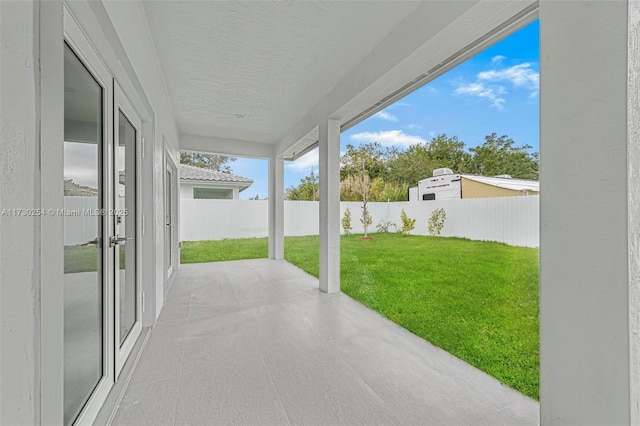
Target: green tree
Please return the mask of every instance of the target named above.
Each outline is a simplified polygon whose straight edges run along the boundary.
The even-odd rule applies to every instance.
[[[537,152],[531,153],[529,149],[533,148],[529,145],[516,146],[514,141],[506,135],[498,137],[495,132],[490,135],[486,136],[483,145],[470,149],[473,155],[470,166],[470,172],[475,174],[487,176],[494,176],[503,174],[507,174],[514,178],[518,178],[535,180],[539,180],[539,156]]]
[[[302,178],[299,185],[295,187],[290,187],[286,190],[285,199],[301,201],[319,201],[319,177],[315,173],[312,167],[310,174]]]
[[[370,201],[378,202],[397,201],[408,201],[408,185],[385,181],[379,177],[372,180],[369,196]]]
[[[227,173],[231,173],[232,169],[230,163],[237,160],[235,157],[231,157],[213,154],[206,154],[188,151],[180,151],[180,163],[198,167]]]
[[[359,183],[360,193],[362,197],[362,217],[360,220],[363,226],[364,230],[364,239],[368,238],[368,226],[372,224],[372,218],[368,210],[369,195],[371,191],[372,179],[368,173],[366,166],[366,162],[364,158],[361,158],[361,164],[359,174]]]
[[[377,141],[372,143],[366,143],[356,147],[350,144],[347,145],[345,153],[341,156],[341,181],[350,176],[359,176],[362,166],[363,160],[366,172],[371,180],[379,177],[386,179],[388,176],[388,163],[399,153],[395,147],[389,148],[384,148]]]
[[[431,176],[434,169],[445,167],[451,168],[456,173],[461,173],[467,171],[472,156],[465,149],[465,143],[455,136],[449,137],[445,134],[440,134],[432,139],[428,144],[414,144],[402,152],[398,152],[396,156],[389,161],[389,180],[409,187],[417,185],[418,181]]]
[[[399,153],[395,159],[390,164],[390,172],[389,180],[398,184],[402,184],[408,187],[416,186],[418,181],[431,176],[433,169],[439,166],[431,157],[428,146],[421,144],[411,146],[404,151]]]
[[[436,168],[445,167],[452,169],[456,173],[461,173],[465,172],[469,165],[471,155],[466,151],[464,142],[458,140],[457,136],[449,137],[445,134],[440,134],[432,139],[428,146],[428,154],[431,159],[437,166]]]

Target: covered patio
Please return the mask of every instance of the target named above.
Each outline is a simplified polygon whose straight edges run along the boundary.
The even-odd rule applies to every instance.
[[[0,2],[0,134],[0,204],[0,424],[91,424],[113,424],[309,423],[530,424],[559,425],[640,424],[640,67],[640,1],[471,0],[467,1],[177,1],[24,0]],[[347,130],[536,19],[540,20],[540,406],[525,398],[477,370],[371,312],[340,292],[340,136]],[[175,195],[180,150],[265,159],[269,162],[269,260],[180,266]],[[284,163],[319,147],[319,280],[310,277],[284,261]],[[95,232],[80,245],[66,241],[65,192],[74,146],[88,150],[74,174],[93,178],[81,186],[94,191],[101,213],[94,217]],[[82,330],[93,346],[74,347],[64,341],[79,318],[68,305],[67,253],[89,245],[92,268],[69,268],[69,273],[95,272],[81,287],[94,291],[93,330]],[[64,390],[80,387],[65,377],[65,369],[90,378],[80,398],[69,409]],[[132,222],[122,229],[127,210],[119,209],[122,164],[136,180],[127,182]],[[92,350],[92,370],[84,371],[74,360]],[[131,283],[129,306],[119,299],[122,282]],[[126,243],[136,260],[120,262],[120,250]],[[121,263],[136,275],[120,277]],[[479,117],[460,116],[460,125]]]
[[[486,374],[396,325],[342,293],[326,295],[318,292],[318,280],[285,261],[261,259],[255,260],[183,265],[178,273],[155,326],[138,347],[139,356],[131,356],[130,363],[138,364],[127,368],[98,417],[96,424],[132,425],[241,424],[321,424],[538,425],[539,403],[501,384]]]

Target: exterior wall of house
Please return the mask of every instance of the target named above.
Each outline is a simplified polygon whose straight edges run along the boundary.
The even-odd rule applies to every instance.
[[[146,187],[154,189],[145,192],[145,205],[149,206],[150,218],[154,228],[145,241],[152,250],[143,251],[148,271],[153,273],[154,289],[148,289],[151,299],[146,299],[155,305],[155,309],[149,311],[154,313],[147,318],[147,325],[155,320],[164,302],[165,271],[164,264],[164,246],[165,232],[164,223],[165,192],[163,183],[165,174],[165,155],[170,155],[175,164],[179,164],[178,155],[178,140],[177,129],[172,109],[148,27],[145,13],[141,1],[130,2],[93,2],[98,9],[103,8],[112,24],[123,50],[131,62],[132,70],[140,81],[140,87],[150,104],[154,114],[154,119],[150,126],[151,133],[147,142],[152,141],[147,148],[147,167],[142,166],[146,173]]]
[[[38,366],[40,362],[39,340],[40,246],[40,217],[0,215],[0,424],[36,424],[39,420],[40,392]],[[39,3],[32,1],[0,2],[0,90],[0,209],[34,209],[40,207],[39,185],[40,181],[39,160],[40,150],[38,105],[40,101],[38,63],[39,50],[38,27]]]
[[[63,5],[62,1],[25,0],[18,2],[0,2],[0,32],[2,60],[0,64],[0,125],[2,141],[0,145],[0,209],[45,209],[62,207],[63,142]],[[62,422],[62,368],[63,218],[52,216],[20,216],[2,215],[0,223],[0,424],[58,424]],[[141,252],[142,290],[146,295],[146,308],[142,317],[144,326],[153,324],[163,302],[163,284],[164,231],[163,222],[164,193],[162,184],[165,154],[177,158],[177,131],[140,2],[122,4],[107,13],[110,3],[75,1],[67,5],[98,54],[143,119],[142,134],[145,140],[142,162],[141,212],[146,218]]]
[[[498,187],[478,182],[462,177],[461,194],[462,192],[461,198],[479,198],[502,197],[524,196],[529,194],[522,191],[518,191],[510,189]],[[538,192],[531,192],[530,195],[538,195]]]
[[[239,199],[239,190],[237,186],[222,185],[202,183],[180,182],[180,199],[194,199],[194,188],[207,188],[214,189],[227,190],[231,191],[231,199],[235,200]]]

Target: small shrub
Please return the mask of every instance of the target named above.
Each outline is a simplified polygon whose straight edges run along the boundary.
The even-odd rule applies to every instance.
[[[446,217],[446,211],[442,208],[438,208],[432,212],[429,218],[428,223],[428,231],[431,236],[440,235],[445,223]]]
[[[396,224],[389,220],[382,220],[378,223],[377,228],[377,232],[380,233],[389,233],[392,226],[397,232],[397,228]]]
[[[398,234],[399,233],[406,236],[407,235],[415,228],[415,225],[416,219],[412,219],[408,216],[404,210],[405,209],[402,209],[401,214],[402,228],[398,230]]]
[[[345,235],[347,235],[351,234],[352,227],[351,222],[351,213],[349,208],[347,208],[341,220],[342,227]]]

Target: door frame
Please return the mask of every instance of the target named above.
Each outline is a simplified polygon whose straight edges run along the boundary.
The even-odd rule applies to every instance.
[[[119,273],[116,269],[119,263],[116,253],[120,250],[118,245],[113,247],[112,260],[113,276],[114,306],[114,354],[115,358],[114,369],[114,377],[116,381],[142,329],[142,302],[140,257],[141,253],[141,215],[138,211],[141,204],[141,176],[140,169],[141,165],[142,121],[136,110],[116,81],[113,78],[113,122],[114,127],[111,147],[113,151],[112,162],[109,166],[113,175],[109,181],[110,199],[113,204],[118,195],[116,190],[119,177],[115,169],[115,150],[119,140],[116,126],[118,122],[119,113],[122,112],[136,130],[135,154],[135,243],[134,247],[135,253],[136,306],[136,321],[122,345],[119,345],[120,338],[119,333]],[[108,231],[110,236],[116,236],[116,215],[109,215],[109,222],[112,228]],[[112,205],[114,209],[119,207]]]
[[[172,224],[171,231],[171,254],[170,265],[166,265],[166,252],[163,258],[165,280],[163,290],[165,297],[169,289],[172,276],[178,268],[179,256],[179,244],[178,240],[179,236],[178,229],[178,204],[180,199],[179,194],[179,169],[175,160],[170,154],[168,147],[168,143],[165,138],[164,142],[163,181],[163,190],[166,197],[167,191],[167,186],[172,186],[171,197],[171,218]],[[165,219],[166,215],[167,203],[165,199],[163,217],[164,233],[163,233],[165,240],[163,245],[166,249],[166,241],[167,235]],[[172,175],[172,182],[167,182],[167,173],[169,170]]]

